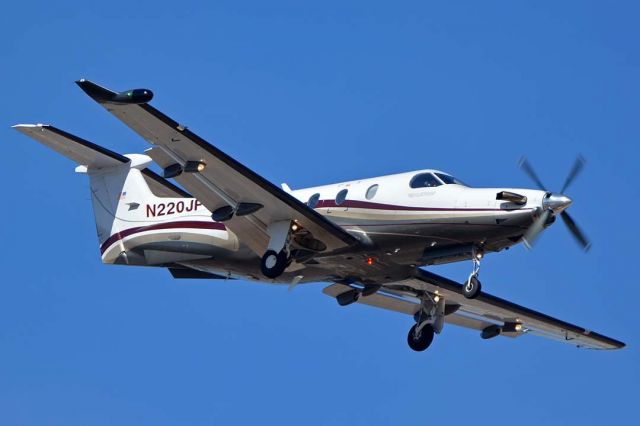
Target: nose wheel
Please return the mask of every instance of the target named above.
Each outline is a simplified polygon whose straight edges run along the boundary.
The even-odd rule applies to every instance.
[[[467,280],[463,286],[463,294],[465,298],[469,299],[473,299],[477,297],[480,293],[481,289],[481,284],[478,278],[479,273],[480,269],[480,260],[482,257],[482,252],[474,251],[472,258],[473,263],[473,267],[472,271]]]
[[[267,250],[263,256],[261,262],[261,270],[264,276],[268,278],[274,279],[281,275],[284,271],[288,265],[288,256],[285,250],[281,250],[279,253],[274,250]]]
[[[476,298],[480,294],[481,290],[481,284],[477,277],[478,276],[471,276],[463,286],[463,294],[465,298],[472,299]]]

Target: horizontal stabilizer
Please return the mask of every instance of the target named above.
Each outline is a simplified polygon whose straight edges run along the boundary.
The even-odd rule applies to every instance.
[[[19,124],[12,127],[15,129],[70,159],[79,165],[85,166],[92,169],[98,169],[116,166],[130,162],[129,158],[59,129],[49,125],[37,124]]]
[[[132,160],[129,158],[50,125],[38,124],[19,124],[12,127],[15,129],[70,159],[80,166],[84,166],[92,170],[107,168],[128,163]],[[158,197],[192,198],[191,194],[181,188],[158,175],[146,167],[141,172],[152,193]]]

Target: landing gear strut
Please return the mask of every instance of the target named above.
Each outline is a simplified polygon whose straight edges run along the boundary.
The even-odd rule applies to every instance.
[[[477,251],[474,249],[472,257],[473,264],[473,268],[471,273],[469,277],[463,286],[463,296],[469,299],[474,299],[480,294],[481,290],[481,284],[477,276],[479,275],[480,267],[480,261],[483,255],[481,251]]]

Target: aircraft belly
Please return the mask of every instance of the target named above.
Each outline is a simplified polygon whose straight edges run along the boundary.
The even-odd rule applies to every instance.
[[[422,265],[454,262],[470,258],[466,249],[462,250],[463,246],[482,244],[487,252],[498,251],[515,244],[532,222],[531,209],[512,211],[454,211],[420,212],[410,211],[397,213],[384,219],[372,216],[366,217],[366,211],[353,216],[344,215],[334,219],[349,232],[359,236],[363,240],[368,241],[371,248],[367,255],[375,255],[380,261],[393,260],[394,264],[408,265],[417,264]],[[456,247],[461,249],[460,253],[448,255],[437,260],[425,258],[425,251]]]
[[[213,256],[227,255],[239,251],[239,242],[234,234],[222,229],[169,230],[155,230],[138,232],[131,235],[123,236],[114,242],[103,252],[102,259],[104,263],[118,263],[152,265],[197,258],[205,258]],[[124,235],[124,233],[114,234],[115,236]]]
[[[446,241],[453,243],[467,242],[479,239],[503,238],[521,234],[532,222],[530,211],[503,212],[492,212],[488,214],[484,212],[437,212],[433,214],[417,214],[413,212],[401,212],[387,219],[373,218],[366,218],[362,216],[333,218],[339,224],[350,232],[365,235],[377,245],[386,246],[385,242],[402,241],[405,245],[407,239]]]

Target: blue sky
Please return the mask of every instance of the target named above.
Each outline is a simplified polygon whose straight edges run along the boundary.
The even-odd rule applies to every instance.
[[[637,2],[394,2],[190,2],[61,2],[7,2],[0,18],[1,81],[0,134],[6,197],[0,216],[2,246],[0,292],[0,423],[10,425],[210,424],[301,423],[324,425],[459,422],[502,424],[603,424],[633,419],[640,374],[636,268],[640,91]],[[578,152],[587,157],[587,168],[568,193],[575,201],[570,211],[594,243],[590,254],[583,254],[560,223],[548,229],[531,253],[520,247],[485,259],[481,275],[485,291],[625,341],[629,347],[617,352],[587,351],[533,337],[484,341],[474,332],[449,326],[426,353],[412,353],[405,343],[410,318],[361,306],[342,308],[321,293],[322,283],[299,287],[291,294],[283,287],[236,282],[175,282],[166,271],[101,265],[85,177],[73,174],[73,164],[9,128],[19,122],[47,122],[122,153],[141,152],[147,144],[88,99],[72,82],[82,76],[120,90],[144,86],[155,91],[154,105],[270,180],[296,188],[430,167],[446,170],[475,186],[532,186],[515,163],[526,153],[549,188],[558,189]],[[461,280],[471,268],[467,263],[434,268],[436,272]]]

